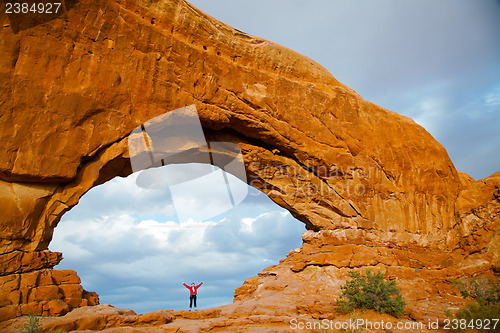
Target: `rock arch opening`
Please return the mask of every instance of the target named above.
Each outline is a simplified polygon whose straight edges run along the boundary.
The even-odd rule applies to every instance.
[[[61,260],[59,254],[47,251],[53,231],[61,218],[87,191],[115,177],[133,174],[127,137],[137,126],[167,111],[195,103],[208,141],[234,143],[241,149],[246,175],[252,178],[251,184],[307,225],[308,253],[295,253],[280,272],[270,271],[243,285],[239,296],[250,295],[258,289],[260,278],[269,280],[268,291],[280,290],[274,280],[281,277],[287,286],[296,272],[320,271],[320,267],[358,267],[383,263],[389,267],[410,269],[414,277],[421,267],[452,276],[460,269],[476,272],[499,267],[498,244],[498,175],[477,183],[457,171],[445,150],[429,133],[409,119],[366,101],[312,60],[277,44],[242,33],[205,14],[183,1],[80,1],[68,10],[66,18],[52,20],[17,34],[5,24],[0,33],[6,45],[0,49],[6,85],[2,86],[1,134],[0,187],[3,214],[0,219],[0,280],[1,290],[0,321],[26,314],[60,315],[61,303],[75,307],[85,304],[76,274],[50,269]],[[288,296],[295,312],[296,292],[307,292],[297,283]],[[338,257],[348,253],[350,258],[339,262]],[[371,256],[374,248],[378,249],[379,259]],[[307,285],[314,286],[309,276],[304,276]]]
[[[125,178],[117,177],[92,189],[82,197],[79,203],[64,215],[56,228],[49,249],[63,253],[65,258],[55,269],[75,269],[81,278],[83,288],[98,292],[101,303],[108,303],[121,308],[130,308],[139,313],[162,309],[187,309],[186,292],[180,282],[205,281],[198,307],[205,308],[231,303],[234,291],[245,279],[254,276],[268,266],[276,264],[291,250],[301,246],[301,235],[305,226],[258,190],[238,180],[248,191],[246,198],[229,211],[213,216],[214,211],[203,210],[208,206],[223,206],[226,198],[220,195],[213,195],[214,184],[207,180],[186,186],[181,197],[174,199],[169,187],[158,189],[146,189],[137,185],[141,172],[136,172]],[[156,175],[161,173],[184,179],[196,170],[202,170],[207,165],[193,163],[162,166],[156,169]],[[202,192],[202,196],[191,195],[192,192]]]

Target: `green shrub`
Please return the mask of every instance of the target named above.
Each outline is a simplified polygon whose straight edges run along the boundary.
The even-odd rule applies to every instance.
[[[488,304],[482,301],[477,301],[466,304],[464,308],[460,308],[452,317],[458,319],[465,319],[467,323],[476,323],[476,328],[479,323],[484,326],[487,321],[485,320],[489,318],[490,326],[488,329],[478,330],[484,332],[500,332],[500,323],[494,321],[491,319],[500,319],[500,304]]]
[[[372,309],[381,313],[386,313],[396,316],[405,314],[404,309],[406,304],[403,300],[395,281],[385,281],[383,273],[379,272],[373,274],[370,270],[366,270],[366,276],[362,276],[359,272],[352,271],[348,273],[352,279],[347,281],[345,285],[341,286],[342,293],[337,303],[337,311],[344,313],[350,312],[355,309]]]
[[[20,331],[20,333],[39,333],[40,325],[40,319],[34,316],[30,315],[28,315],[28,319],[26,323],[23,326]]]
[[[464,298],[471,297],[474,301],[466,304],[465,306],[454,313],[447,312],[446,315],[451,318],[461,320],[465,319],[466,323],[476,323],[476,327],[482,332],[500,332],[500,323],[497,323],[495,328],[494,325],[493,319],[500,319],[500,284],[494,282],[491,278],[481,277],[479,278],[475,277],[472,279],[465,278],[453,281],[453,286],[458,289]],[[486,322],[488,318],[491,322],[489,329],[480,329],[478,325]],[[454,331],[461,331],[459,328]]]
[[[27,316],[27,320],[24,324],[22,328],[20,329],[20,333],[68,333],[67,331],[60,329],[40,332],[40,327],[41,325],[40,318],[31,315],[31,314]]]
[[[474,299],[482,302],[488,304],[496,304],[500,303],[500,284],[496,283],[490,278],[482,276],[484,277],[475,277],[471,279],[464,278],[459,280],[453,280],[453,286],[458,289],[464,298],[470,297]]]

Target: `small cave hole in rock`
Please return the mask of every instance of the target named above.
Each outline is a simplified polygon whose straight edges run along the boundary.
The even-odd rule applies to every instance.
[[[279,206],[263,193],[229,174],[224,173],[230,180],[238,182],[247,192],[242,202],[221,213],[219,208],[228,202],[223,195],[213,195],[214,184],[207,180],[156,189],[146,189],[137,185],[140,171],[125,178],[117,177],[99,186],[93,188],[82,197],[79,203],[63,216],[54,232],[50,250],[62,252],[64,257],[56,269],[76,269],[85,289],[99,294],[101,304],[108,303],[120,308],[129,308],[140,314],[160,309],[182,310],[188,308],[188,291],[181,283],[205,283],[198,291],[198,308],[202,309],[231,303],[235,289],[243,284],[244,280],[256,275],[265,268],[278,262],[290,251],[302,245],[301,235],[306,226],[291,216],[289,212]],[[191,163],[164,166],[153,170],[184,178],[194,168],[207,167],[203,164]],[[209,165],[213,170],[224,171]]]

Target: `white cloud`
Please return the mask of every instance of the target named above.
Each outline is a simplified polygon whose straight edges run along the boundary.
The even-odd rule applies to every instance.
[[[494,88],[484,96],[484,102],[489,109],[490,111],[494,111],[499,112],[500,110],[500,86],[497,86]]]
[[[86,289],[98,292],[102,301],[121,307],[129,307],[138,312],[146,312],[161,308],[185,308],[186,292],[180,283],[205,281],[204,289],[200,291],[200,306],[209,307],[231,302],[234,289],[242,284],[245,279],[255,275],[264,268],[279,261],[292,249],[300,246],[303,225],[261,193],[256,196],[254,190],[250,189],[253,194],[227,214],[216,219],[207,221],[197,221],[191,218],[181,222],[166,220],[159,221],[150,217],[149,210],[169,204],[170,197],[153,195],[146,190],[135,196],[134,207],[142,207],[140,214],[129,207],[128,194],[135,193],[135,174],[128,178],[116,179],[88,192],[68,216],[64,216],[55,230],[50,250],[63,252],[65,258],[57,268],[73,269],[78,272]],[[85,210],[100,202],[99,211],[90,213]],[[198,186],[197,190],[208,191]]]

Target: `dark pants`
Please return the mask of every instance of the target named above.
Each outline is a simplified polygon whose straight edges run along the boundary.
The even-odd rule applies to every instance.
[[[190,305],[189,307],[191,308],[193,304],[193,300],[194,301],[194,305],[195,309],[197,307],[196,303],[197,295],[190,295]]]

